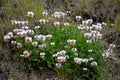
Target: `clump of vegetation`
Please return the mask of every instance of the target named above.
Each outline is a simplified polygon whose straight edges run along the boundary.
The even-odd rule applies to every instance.
[[[24,20],[12,20],[12,26],[16,27],[12,31],[7,33],[4,37],[4,41],[12,45],[12,49],[14,52],[17,58],[21,59],[21,63],[22,61],[24,62],[25,60],[25,65],[27,65],[27,69],[29,69],[32,67],[39,68],[46,67],[46,65],[51,68],[57,72],[59,77],[61,78],[72,75],[74,78],[79,80],[82,79],[102,79],[103,75],[103,70],[105,63],[104,57],[108,58],[110,55],[110,53],[113,49],[114,45],[110,45],[110,49],[104,52],[104,45],[103,47],[104,40],[102,40],[103,37],[101,33],[103,27],[106,26],[106,23],[97,23],[93,24],[93,19],[83,20],[81,16],[76,16],[76,21],[81,24],[77,24],[73,23],[69,20],[69,16],[66,14],[70,14],[70,11],[64,12],[54,12],[53,14],[49,14],[46,10],[44,12],[40,13],[42,17],[40,18],[42,19],[38,19],[36,14],[34,12],[30,11],[27,12],[26,17]]]

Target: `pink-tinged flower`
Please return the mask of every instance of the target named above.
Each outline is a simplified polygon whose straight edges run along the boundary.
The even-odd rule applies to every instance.
[[[99,33],[96,35],[96,39],[101,40],[103,38],[102,34]]]
[[[37,47],[38,43],[37,41],[33,42],[32,43],[33,47]]]
[[[74,58],[74,62],[78,64],[81,64],[82,60],[81,58]]]
[[[44,24],[48,21],[45,19],[40,19],[39,22],[40,24]]]
[[[11,37],[9,38],[13,38],[14,34],[13,36],[13,32],[9,32],[8,35]]]
[[[46,44],[41,44],[43,45],[38,45],[39,49],[42,51],[44,51],[46,46]]]
[[[33,18],[34,17],[34,13],[32,11],[28,11],[27,14],[27,16]]]
[[[11,41],[12,46],[13,45],[16,45],[17,42],[15,41]]]
[[[102,26],[98,26],[97,24],[96,29],[97,31],[101,31],[102,30]]]
[[[45,53],[43,52],[41,53],[40,54],[40,58],[44,59],[43,58],[45,57]]]
[[[57,55],[60,56],[65,56],[66,52],[65,50],[61,50],[60,52],[57,52]]]
[[[62,64],[60,63],[55,63],[55,65],[57,68],[61,68]]]
[[[30,37],[25,37],[25,42],[27,43],[31,43],[32,42],[32,38]]]
[[[17,43],[17,48],[19,48],[17,49],[22,48],[22,44],[21,43]]]
[[[93,61],[95,62],[90,63],[92,67],[93,65],[93,67],[97,66],[97,62]]]
[[[75,45],[76,44],[76,40],[70,39],[68,39],[67,42],[69,45]]]
[[[85,32],[84,37],[88,39],[91,38],[91,33],[86,33]]]
[[[17,32],[17,35],[21,38],[23,38],[24,37],[23,32]]]
[[[77,48],[72,48],[71,51],[76,52],[77,50]]]
[[[66,57],[62,56],[58,56],[57,59],[58,62],[61,63],[66,61]]]
[[[54,22],[54,26],[56,27],[60,26],[60,22]]]
[[[51,33],[50,35],[49,33],[47,36],[46,34],[46,38],[50,40],[52,37]]]
[[[32,30],[27,30],[27,33],[30,35],[34,35],[34,31]]]
[[[66,27],[69,27],[71,25],[68,23],[64,23],[65,28]]]
[[[101,55],[106,58],[110,57],[110,52],[106,51]]]
[[[93,20],[91,19],[87,19],[89,20],[86,20],[87,25],[91,25],[93,22]]]
[[[38,35],[37,38],[37,40],[41,42],[45,42],[46,38],[46,37],[42,35]]]
[[[32,53],[28,51],[24,51],[23,53],[24,54],[19,56],[26,58],[30,56],[31,54]]]
[[[89,59],[82,59],[83,64],[84,63],[88,63]]]
[[[5,35],[4,37],[4,41],[7,42],[11,39],[9,35]]]

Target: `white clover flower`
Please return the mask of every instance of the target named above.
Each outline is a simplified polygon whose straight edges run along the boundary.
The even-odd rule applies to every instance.
[[[32,37],[25,37],[25,42],[27,43],[31,43],[32,41]]]
[[[42,51],[44,51],[46,47],[46,44],[41,44],[43,45],[38,45],[39,49]]]
[[[27,14],[27,16],[33,18],[34,17],[34,13],[32,11],[28,11]]]
[[[58,62],[61,63],[66,61],[66,57],[62,56],[58,56],[57,59]]]
[[[51,42],[50,45],[53,46],[55,45],[55,42]]]
[[[97,24],[96,29],[97,31],[101,31],[102,30],[102,26],[98,26]]]
[[[77,48],[72,48],[71,51],[76,52],[77,50]]]
[[[115,47],[115,45],[114,44],[110,44],[110,49],[116,48]]]
[[[37,47],[38,43],[39,42],[35,41],[31,43],[33,44],[32,45],[35,47]]]
[[[78,29],[83,30],[86,28],[84,26],[80,24],[80,25],[77,26]]]
[[[38,35],[37,38],[37,40],[41,42],[45,42],[46,38],[46,36],[42,35]]]
[[[99,33],[96,35],[96,39],[101,40],[103,38],[102,34]]]
[[[43,58],[45,57],[45,53],[43,52],[41,53],[40,54],[40,58],[44,59]]]
[[[76,16],[76,20],[79,21],[83,18],[80,16]]]
[[[27,33],[30,35],[34,35],[34,31],[32,30],[27,30]]]
[[[102,22],[102,26],[106,26],[107,24],[108,23]]]
[[[9,32],[8,35],[11,37],[9,38],[13,38],[14,34],[13,36],[13,32]]]
[[[48,21],[45,19],[40,19],[39,22],[40,24],[44,24]]]
[[[17,48],[19,48],[17,49],[22,48],[22,44],[21,43],[17,43]]]
[[[89,69],[87,68],[83,68],[84,71],[87,71]]]
[[[53,57],[57,57],[59,55],[57,54],[53,54]]]
[[[106,51],[102,54],[103,57],[108,58],[110,56],[110,52]]]
[[[83,59],[78,58],[74,58],[74,62],[78,64],[81,64],[82,60]]]
[[[35,29],[40,29],[40,26],[35,26]]]
[[[69,45],[75,45],[76,44],[76,40],[72,39],[68,39],[67,42]]]
[[[22,29],[28,30],[30,28],[27,26],[22,26]]]
[[[65,56],[66,52],[65,50],[61,50],[60,52],[57,52],[57,55],[60,56]]]
[[[17,32],[18,37],[23,38],[24,37],[23,32]]]
[[[84,63],[88,63],[89,59],[82,59],[83,64]]]
[[[54,26],[57,27],[60,25],[60,22],[54,22]]]
[[[66,13],[70,14],[72,12],[70,11],[66,11]]]
[[[48,14],[47,10],[43,11],[42,14],[43,16],[47,16]]]
[[[93,61],[95,59],[91,57],[90,59],[89,57],[89,61]]]
[[[60,63],[55,63],[55,65],[57,68],[61,68],[62,64]]]
[[[53,35],[50,34],[46,35],[47,40],[48,39],[51,39],[53,37],[51,36]]]
[[[86,43],[90,44],[91,42],[92,44],[92,40],[86,40]]]
[[[87,25],[91,25],[93,22],[93,20],[91,19],[87,19],[89,20],[86,20]]]
[[[65,23],[63,24],[65,27],[69,27],[71,25],[69,23]]]
[[[78,56],[78,53],[73,54],[76,56]]]
[[[12,46],[13,45],[16,45],[17,42],[15,41],[11,41]]]
[[[11,39],[9,35],[5,35],[4,37],[4,41],[7,42]]]
[[[95,62],[90,63],[90,65],[94,67],[97,66],[97,62],[93,61]]]
[[[27,34],[28,32],[24,30],[21,32],[21,37],[23,37],[27,36]]]
[[[90,53],[94,51],[91,49],[89,49],[88,52],[90,52]]]
[[[19,56],[26,58],[30,56],[31,54],[32,53],[28,51],[24,51],[23,53],[24,54]]]
[[[91,33],[86,33],[85,32],[84,37],[88,39],[91,38]]]

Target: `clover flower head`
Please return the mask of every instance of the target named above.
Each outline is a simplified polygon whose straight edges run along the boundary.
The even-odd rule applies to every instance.
[[[91,38],[91,33],[86,33],[85,32],[84,37],[88,39]]]
[[[95,61],[91,63],[90,62],[91,66],[95,67],[96,65],[97,67],[97,62]]]
[[[39,44],[37,43],[39,42],[35,41],[33,42],[32,43],[33,47],[35,47]]]
[[[32,37],[25,37],[25,42],[27,43],[31,43],[32,41]]]
[[[28,11],[27,14],[27,16],[33,18],[34,17],[34,13],[32,11]]]
[[[55,63],[55,65],[57,68],[61,68],[62,64],[60,63]]]
[[[31,54],[32,53],[28,51],[24,51],[23,53],[24,54],[19,56],[26,58],[30,56]]]
[[[76,40],[72,39],[68,39],[67,42],[67,43],[71,45],[75,45],[76,44]]]
[[[60,25],[60,22],[54,22],[54,26],[56,27]]]
[[[44,59],[43,58],[45,57],[45,53],[43,52],[41,53],[40,54],[40,58]]]
[[[71,25],[68,23],[64,23],[65,28],[66,27],[69,27]]]
[[[55,45],[55,42],[51,42],[50,45],[53,46]]]
[[[48,14],[47,10],[43,11],[42,14],[43,16],[47,16]]]

